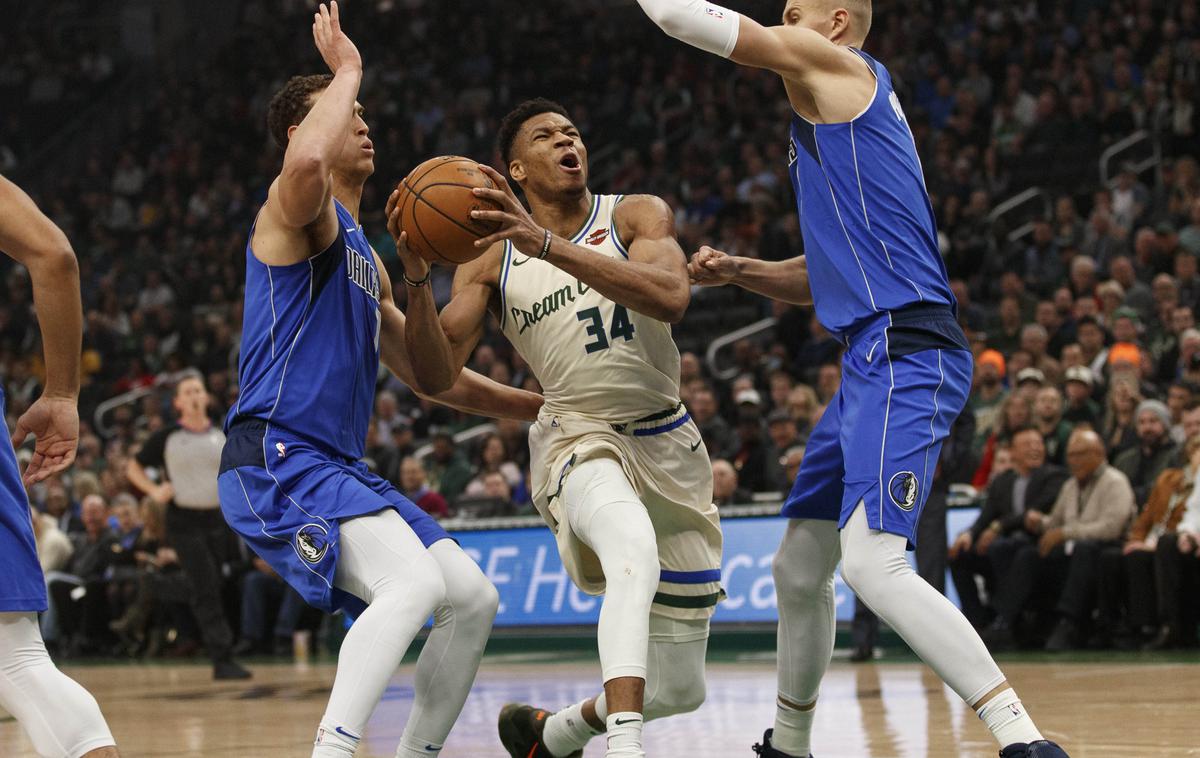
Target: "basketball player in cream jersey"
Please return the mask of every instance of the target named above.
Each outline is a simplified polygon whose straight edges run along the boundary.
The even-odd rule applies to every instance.
[[[582,591],[605,595],[597,631],[605,693],[554,714],[528,706],[507,705],[500,717],[501,738],[510,754],[521,758],[578,756],[589,738],[607,731],[608,758],[640,757],[642,720],[695,710],[704,698],[704,662],[710,617],[720,597],[721,532],[712,496],[711,466],[700,435],[679,398],[679,355],[668,324],[681,318],[690,300],[685,258],[675,238],[673,212],[660,198],[649,196],[595,196],[587,189],[587,151],[563,107],[542,99],[522,103],[503,120],[499,148],[511,176],[524,190],[532,212],[526,211],[500,173],[482,166],[500,189],[475,192],[501,205],[502,211],[474,211],[477,218],[501,222],[499,232],[476,243],[488,250],[478,259],[457,269],[452,300],[440,315],[458,367],[465,363],[480,337],[489,308],[499,318],[501,329],[529,364],[543,387],[546,402],[530,434],[534,503],[555,534],[565,567]]]

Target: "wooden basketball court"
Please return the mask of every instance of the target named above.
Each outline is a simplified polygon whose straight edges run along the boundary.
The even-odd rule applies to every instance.
[[[333,677],[332,664],[308,666],[285,664],[254,665],[254,680],[230,684],[212,683],[208,666],[105,665],[64,667],[98,697],[126,758],[210,757],[215,758],[306,758]],[[1047,736],[1063,744],[1074,758],[1200,756],[1200,665],[1121,661],[1109,663],[1010,663],[1004,667]],[[826,680],[815,728],[814,753],[821,758],[995,757],[995,745],[978,719],[923,666],[909,663],[882,663],[857,666],[835,662]],[[695,713],[647,725],[647,753],[654,758],[752,758],[750,748],[774,717],[774,663],[765,656],[749,656],[737,661],[710,664],[708,702]],[[442,754],[446,758],[504,758],[495,733],[495,716],[504,702],[517,699],[555,708],[584,698],[594,692],[599,666],[589,663],[547,664],[545,656],[504,655],[486,659],[474,690]],[[359,758],[391,758],[412,702],[411,665],[403,666],[369,725]],[[35,756],[19,726],[9,718],[0,723],[0,755],[15,758]],[[593,741],[585,757],[602,758],[603,742]]]

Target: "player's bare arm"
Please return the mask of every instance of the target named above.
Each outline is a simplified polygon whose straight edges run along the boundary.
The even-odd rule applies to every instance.
[[[491,418],[508,418],[522,420],[535,420],[543,402],[542,395],[499,384],[459,364],[456,378],[450,387],[438,393],[429,393],[422,390],[416,376],[407,341],[407,319],[394,302],[391,280],[376,254],[376,265],[380,272],[381,292],[380,360],[401,380],[421,396],[464,412]]]
[[[861,45],[870,21],[869,11],[863,13],[855,0],[848,0],[848,9],[831,0],[790,0],[785,7],[781,26],[764,26],[746,16],[701,0],[637,0],[649,17],[669,35],[681,41],[746,66],[774,71],[784,79],[793,108],[804,117],[819,124],[849,121],[867,106],[874,91],[874,78],[861,59],[846,47]]]
[[[397,206],[398,190],[392,192],[386,204],[387,227],[394,239],[396,250],[404,269],[403,280],[407,288],[407,323],[405,343],[410,356],[420,356],[420,360],[411,361],[417,383],[415,388],[432,395],[448,390],[454,383],[462,366],[454,364],[450,344],[442,327],[430,285],[431,265],[420,256],[410,250],[407,244],[407,233],[400,229],[400,210]],[[397,308],[388,292],[387,308]],[[381,260],[376,256],[377,267],[382,271]]]
[[[345,145],[353,123],[362,111],[355,103],[362,76],[362,61],[357,48],[341,28],[337,0],[328,7],[323,4],[315,15],[312,30],[315,45],[334,76],[328,87],[317,96],[312,108],[298,126],[291,127],[280,175],[272,184],[253,236],[253,248],[256,256],[267,265],[288,265],[302,261],[327,248],[338,235],[337,219],[333,203],[333,169]]]
[[[718,286],[732,284],[772,299],[797,305],[812,305],[812,298],[805,255],[782,261],[766,261],[731,255],[704,245],[693,257],[687,266],[691,283],[703,286]]]
[[[35,306],[43,344],[46,378],[42,395],[17,421],[12,440],[14,446],[20,446],[31,433],[36,437],[35,452],[23,476],[26,485],[37,482],[67,468],[75,459],[79,427],[77,406],[82,330],[82,314],[78,263],[70,244],[63,232],[39,210],[30,197],[14,184],[0,176],[0,249],[29,269]]]
[[[626,199],[616,210],[618,230],[628,244],[629,260],[625,261],[605,256],[550,233],[545,260],[593,288],[610,300],[640,313],[665,322],[676,323],[684,316],[690,297],[686,274],[686,259],[675,238],[674,217],[670,207],[658,197],[642,195]],[[498,189],[475,188],[474,193],[500,204],[502,211],[472,211],[476,218],[501,222],[501,230],[479,241],[481,247],[509,239],[521,251],[542,250],[549,231],[539,225],[516,197],[506,179],[491,167],[482,166],[483,170],[496,182]]]

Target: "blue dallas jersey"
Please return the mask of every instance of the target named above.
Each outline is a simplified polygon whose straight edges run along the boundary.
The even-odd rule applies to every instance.
[[[885,66],[856,49],[876,77],[876,91],[867,109],[849,123],[814,124],[795,114],[792,121],[789,171],[797,199],[811,289],[818,319],[829,331],[843,335],[875,316],[918,304],[951,306],[955,304],[938,246],[935,221],[911,132]]]
[[[240,397],[226,420],[227,432],[237,418],[257,418],[283,428],[325,450],[355,461],[362,457],[379,366],[379,318],[380,277],[367,239],[350,213],[335,200],[339,235],[327,249],[303,262],[287,266],[268,266],[257,259],[247,243],[244,320],[239,369]]]

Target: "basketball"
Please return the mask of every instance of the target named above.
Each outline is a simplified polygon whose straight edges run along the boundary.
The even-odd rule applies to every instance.
[[[477,161],[458,156],[442,156],[427,160],[415,168],[398,184],[401,229],[406,232],[409,247],[429,262],[453,265],[469,262],[486,251],[473,245],[475,241],[496,232],[500,225],[496,222],[473,219],[470,214],[475,210],[500,210],[499,206],[491,201],[475,196],[472,191],[476,187],[495,188],[495,183],[479,169]]]

